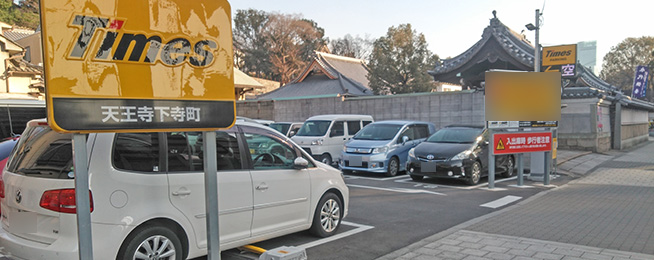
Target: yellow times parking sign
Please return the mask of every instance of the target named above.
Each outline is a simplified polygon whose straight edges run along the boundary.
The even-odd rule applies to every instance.
[[[233,77],[231,14],[229,3],[225,0],[164,0],[160,1],[108,0],[40,0],[48,121],[52,128],[58,131],[79,133],[98,132],[128,132],[194,130],[199,131],[230,127],[235,120],[235,99]]]

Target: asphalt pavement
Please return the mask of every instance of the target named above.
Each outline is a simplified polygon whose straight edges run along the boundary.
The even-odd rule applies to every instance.
[[[625,151],[611,151],[605,154],[575,151],[559,151],[557,172],[577,178],[565,184],[540,193],[512,206],[463,223],[379,258],[383,260],[390,259],[585,259],[654,259],[654,180],[654,142],[651,140]]]

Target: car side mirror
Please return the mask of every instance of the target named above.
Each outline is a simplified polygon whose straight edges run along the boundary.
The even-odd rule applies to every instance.
[[[403,136],[402,139],[402,144],[404,144],[409,141],[409,137],[407,136]]]
[[[297,133],[293,130],[289,132],[289,137],[291,137],[295,135]]]
[[[308,161],[305,159],[301,157],[299,157],[294,160],[294,168],[299,170],[300,169],[304,169],[308,168]]]

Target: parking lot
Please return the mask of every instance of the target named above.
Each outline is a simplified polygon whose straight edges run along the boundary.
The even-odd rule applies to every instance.
[[[283,246],[292,246],[305,248],[309,259],[375,259],[405,246],[474,218],[488,214],[519,202],[541,191],[561,185],[569,181],[570,177],[560,175],[552,180],[551,186],[546,187],[539,183],[526,180],[523,186],[518,187],[516,177],[505,178],[497,177],[495,188],[490,191],[487,187],[487,178],[483,178],[479,185],[469,186],[460,180],[428,178],[422,181],[414,181],[406,174],[393,177],[386,177],[380,174],[356,173],[345,175],[346,182],[350,190],[350,211],[337,235],[324,239],[318,239],[305,232],[301,232],[253,244],[267,250]],[[237,249],[222,252],[222,259],[239,259],[256,256],[252,254],[244,255]]]

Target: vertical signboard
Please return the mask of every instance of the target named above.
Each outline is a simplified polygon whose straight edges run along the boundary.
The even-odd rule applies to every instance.
[[[175,130],[210,130],[229,127],[234,123],[235,104],[233,74],[231,15],[230,6],[226,0],[206,1],[194,0],[140,1],[110,0],[41,0],[41,7],[48,122],[57,131],[80,133],[97,132],[125,132]]]
[[[649,73],[649,67],[645,66],[637,66],[636,72],[635,74],[632,95],[633,98],[642,98],[646,96],[646,92],[647,88]]]

